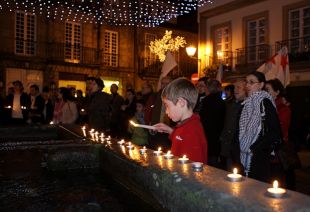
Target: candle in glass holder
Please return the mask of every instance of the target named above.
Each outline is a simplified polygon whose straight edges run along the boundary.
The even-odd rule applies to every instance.
[[[142,153],[142,155],[146,153],[147,149],[144,145],[143,148],[142,147],[139,151],[141,155]]]
[[[162,154],[161,147],[159,147],[158,150],[153,152],[154,155],[156,156],[160,156]]]
[[[168,151],[164,156],[165,159],[172,159],[173,158],[173,154],[171,154],[171,151]]]
[[[128,143],[126,147],[130,150],[134,149],[134,147],[131,142],[128,142]]]
[[[236,182],[241,180],[242,179],[242,175],[238,174],[238,172],[237,168],[234,168],[233,171],[233,173],[227,175],[228,179],[233,182]]]
[[[197,171],[202,171],[203,167],[203,163],[199,162],[193,162],[192,165],[193,170],[199,172]]]
[[[282,188],[279,188],[279,184],[277,180],[276,179],[273,183],[273,187],[272,188],[268,188],[267,190],[269,195],[273,196],[271,197],[279,198],[283,196],[286,192],[286,190]]]
[[[187,155],[183,155],[183,157],[178,159],[179,163],[184,164],[185,164],[190,160],[185,156]]]

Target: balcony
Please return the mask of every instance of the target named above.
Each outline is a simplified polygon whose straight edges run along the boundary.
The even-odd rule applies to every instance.
[[[250,47],[240,48],[236,49],[235,56],[235,65],[236,69],[242,73],[245,73],[251,70],[255,69],[265,62],[271,57],[272,53],[272,48],[271,46],[266,44],[261,44],[263,45],[248,46]]]
[[[73,45],[66,43],[42,42],[43,43],[25,40],[15,40],[15,42],[12,46],[12,40],[0,47],[0,52],[1,58],[5,59],[22,60],[28,60],[45,62],[58,63],[66,63],[83,65],[92,66],[98,66],[100,65],[106,67],[118,67],[119,55],[115,54],[108,54],[104,53],[101,49],[87,47],[79,45],[80,44]]]
[[[276,46],[275,47],[276,51],[279,51],[282,47],[287,46],[289,53],[289,58],[290,66],[294,69],[302,69],[308,67],[310,67],[310,36],[305,36],[307,37],[303,37],[286,40],[276,42]]]

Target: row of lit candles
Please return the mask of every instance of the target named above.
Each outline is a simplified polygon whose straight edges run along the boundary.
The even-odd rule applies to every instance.
[[[24,106],[19,107],[23,110],[28,109],[26,108],[28,107]],[[11,109],[13,107],[9,105],[10,106],[5,106],[6,109]]]
[[[279,187],[279,183],[276,179],[273,183],[273,187],[267,189],[268,194],[272,196],[277,198],[281,197],[286,193],[285,189]],[[99,142],[99,137],[102,143],[107,140],[107,145],[111,145],[111,136],[105,137],[104,133],[101,133],[101,134],[93,129],[92,128],[89,132],[90,135],[92,140],[95,141]],[[228,174],[227,177],[228,180],[234,182],[238,182],[242,181],[243,178],[241,174],[238,174],[238,172],[237,168],[233,168],[233,173]],[[159,146],[158,150],[153,151],[153,155],[158,157],[163,155],[165,159],[169,160],[174,158],[174,155],[169,150],[165,155]],[[136,147],[130,142],[126,143],[124,139],[121,139],[121,140],[117,142],[120,146],[126,146],[127,150],[132,150]],[[203,167],[203,163],[197,162],[193,162],[192,165],[194,171],[202,171]],[[181,164],[185,164],[189,162],[189,158],[185,155],[182,156],[184,157],[178,158],[179,163]],[[140,154],[143,155],[147,153],[148,149],[144,146],[144,147],[139,149]],[[86,127],[84,126],[80,129],[82,129],[84,137],[86,137]]]

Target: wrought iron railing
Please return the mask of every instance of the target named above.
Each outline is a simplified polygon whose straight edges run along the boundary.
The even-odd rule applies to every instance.
[[[248,46],[250,47],[240,48],[236,49],[236,65],[252,64],[256,64],[258,65],[263,63],[269,59],[267,58],[270,58],[272,54],[272,48],[270,45],[266,44],[261,44],[263,45]]]
[[[17,56],[26,57],[32,57],[38,59],[42,59],[47,61],[60,62],[64,62],[84,64],[91,65],[101,65],[105,66],[118,67],[119,55],[115,54],[104,53],[102,49],[92,48],[83,46],[78,44],[72,45],[68,43],[44,42],[39,42],[28,40],[15,40],[13,46],[10,41],[6,44],[0,46],[0,53],[2,57],[8,57],[13,58]]]
[[[275,47],[276,51],[279,51],[282,47],[286,46],[288,49],[289,55],[289,59],[290,63],[305,62],[309,62],[310,60],[310,36],[305,36],[307,37],[303,37],[285,40],[280,41],[276,42],[276,46]]]

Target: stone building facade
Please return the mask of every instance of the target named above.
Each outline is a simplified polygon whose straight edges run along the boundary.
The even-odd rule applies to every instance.
[[[173,36],[184,36],[187,42],[198,46],[197,33],[173,28],[157,27],[153,28],[131,27],[114,27],[107,25],[50,20],[40,15],[28,14],[21,11],[11,12],[0,10],[0,86],[3,90],[1,94],[5,95],[8,88],[13,80],[21,80],[27,90],[31,84],[38,84],[40,88],[54,83],[58,86],[74,87],[85,91],[85,80],[87,76],[92,76],[101,77],[105,82],[108,92],[110,83],[115,83],[119,85],[120,89],[120,93],[124,93],[126,86],[130,85],[137,90],[139,90],[143,81],[148,79],[152,84],[156,85],[162,63],[159,63],[156,57],[150,53],[147,47],[151,40],[162,38],[166,30],[173,30]],[[190,58],[186,55],[185,48],[182,48],[175,54],[176,60],[180,62],[177,68],[175,68],[171,74],[175,77],[182,76],[190,77],[192,73],[197,72],[197,60]]]

